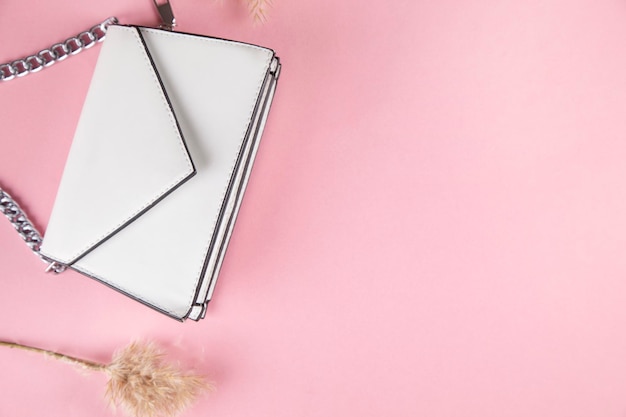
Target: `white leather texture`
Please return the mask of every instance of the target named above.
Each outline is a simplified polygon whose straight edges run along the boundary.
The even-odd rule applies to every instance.
[[[45,249],[63,263],[70,263],[123,225],[194,172],[194,170],[174,117],[138,33],[132,30],[121,31],[113,29],[110,41],[105,43],[93,79],[75,135],[46,235]],[[121,93],[110,86],[123,86],[127,93]]]
[[[235,186],[229,195],[224,213],[224,219],[216,232],[217,242],[221,243],[219,250],[215,250],[210,254],[207,271],[211,276],[204,280],[198,295],[199,299],[211,299],[214,290],[217,278],[234,225],[250,175],[252,167],[269,112],[276,86],[276,78],[271,77],[264,87],[262,94],[263,99],[260,104],[251,128],[252,135],[242,154],[241,161],[235,173],[234,182]]]
[[[269,68],[276,61],[272,50],[241,43],[154,29],[112,25],[104,43],[79,122],[42,247],[42,252],[175,318],[202,318],[211,295],[249,172],[265,118],[276,82]]]

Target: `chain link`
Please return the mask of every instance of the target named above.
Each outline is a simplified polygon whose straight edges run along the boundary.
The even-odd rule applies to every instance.
[[[44,262],[48,264],[47,271],[51,271],[55,273],[62,273],[66,268],[66,266],[58,263],[41,254],[40,249],[42,242],[42,238],[40,234],[14,199],[7,193],[0,188],[0,213],[4,214],[32,251]]]
[[[84,49],[88,49],[105,39],[108,26],[119,23],[116,17],[111,17],[88,30],[68,39],[63,42],[57,43],[48,48],[42,50],[35,54],[8,63],[0,64],[0,81],[9,81],[18,77],[22,77],[39,71],[45,67],[50,66],[67,58],[68,56],[77,54]]]

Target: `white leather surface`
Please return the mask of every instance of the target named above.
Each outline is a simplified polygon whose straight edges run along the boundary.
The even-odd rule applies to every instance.
[[[223,214],[224,218],[216,232],[216,242],[220,243],[210,255],[206,275],[197,297],[198,302],[211,299],[225,253],[243,197],[244,192],[248,182],[252,167],[255,158],[274,94],[277,80],[269,76],[262,90],[262,100],[251,126],[251,135],[242,154],[241,162],[238,166],[235,175],[234,186],[228,196],[228,200]],[[198,316],[205,312],[199,311]]]
[[[175,317],[182,318],[191,310],[203,275],[203,268],[210,249],[223,201],[254,115],[254,110],[273,56],[269,49],[232,42],[141,28],[143,36],[171,102],[197,173],[152,208],[78,260],[73,267],[98,279]],[[171,158],[179,169],[182,165],[164,113],[156,108],[154,94],[132,92],[138,84],[148,84],[145,68],[139,69],[137,64],[129,65],[128,59],[137,59],[137,51],[129,52],[129,43],[135,42],[136,27],[112,26],[101,54],[55,205],[54,212],[44,239],[43,252],[56,259],[75,253],[78,239],[67,235],[65,228],[77,228],[72,219],[76,211],[73,204],[87,188],[91,197],[120,188],[119,195],[125,196],[121,206],[142,206],[151,200],[143,186],[124,176],[149,171],[161,186],[170,183],[160,176],[171,177]],[[118,136],[108,155],[111,160],[126,158],[128,143],[139,143],[133,157],[136,170],[118,174],[113,161],[109,170],[96,170],[87,179],[82,173],[101,156],[99,141],[93,140],[92,132],[111,128]],[[108,227],[102,219],[125,217],[126,213],[109,214],[91,206],[84,222],[89,236]],[[102,121],[100,112],[110,112],[108,103],[115,94],[141,102],[115,115],[115,120]],[[153,146],[154,135],[171,146]],[[149,160],[163,161],[163,171],[154,168]],[[134,73],[124,77],[117,76],[119,71]],[[150,134],[139,132],[144,124],[146,129]]]
[[[64,263],[70,263],[120,227],[174,187],[194,171],[171,111],[138,34],[130,30],[121,31],[113,29],[103,48],[73,141],[48,227],[42,250]],[[122,92],[110,86],[121,86]]]

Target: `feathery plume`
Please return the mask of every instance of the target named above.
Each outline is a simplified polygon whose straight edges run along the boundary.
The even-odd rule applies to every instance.
[[[200,376],[182,371],[173,365],[165,361],[163,352],[150,342],[134,342],[115,353],[111,364],[102,364],[35,347],[0,340],[0,346],[34,352],[78,366],[83,369],[105,372],[109,378],[106,390],[106,396],[113,406],[118,406],[131,416],[136,417],[176,417],[186,408],[204,391],[210,391],[214,389],[213,385]]]
[[[250,14],[256,23],[264,23],[267,21],[268,13],[269,8],[272,6],[272,0],[245,0]]]

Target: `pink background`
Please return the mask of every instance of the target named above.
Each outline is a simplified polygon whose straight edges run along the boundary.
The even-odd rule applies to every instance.
[[[626,58],[626,2],[620,0],[364,1],[276,0],[268,24],[254,28],[241,5],[233,0],[173,0],[181,30],[243,40],[273,47],[285,62],[276,99],[213,302],[204,321],[180,324],[75,273],[49,277],[4,220],[0,219],[0,338],[25,342],[95,360],[108,361],[113,350],[136,338],[155,339],[184,364],[195,367],[218,382],[218,391],[195,404],[185,416],[241,416],[616,417],[626,417]],[[20,199],[40,228],[45,228],[98,47],[43,72],[0,86],[0,183]],[[66,365],[21,352],[0,350],[0,416],[111,416],[102,398],[105,378],[100,375],[82,375]],[[125,23],[154,24],[158,21],[150,0],[56,1],[3,0],[0,4],[0,62],[23,57],[115,14]]]

